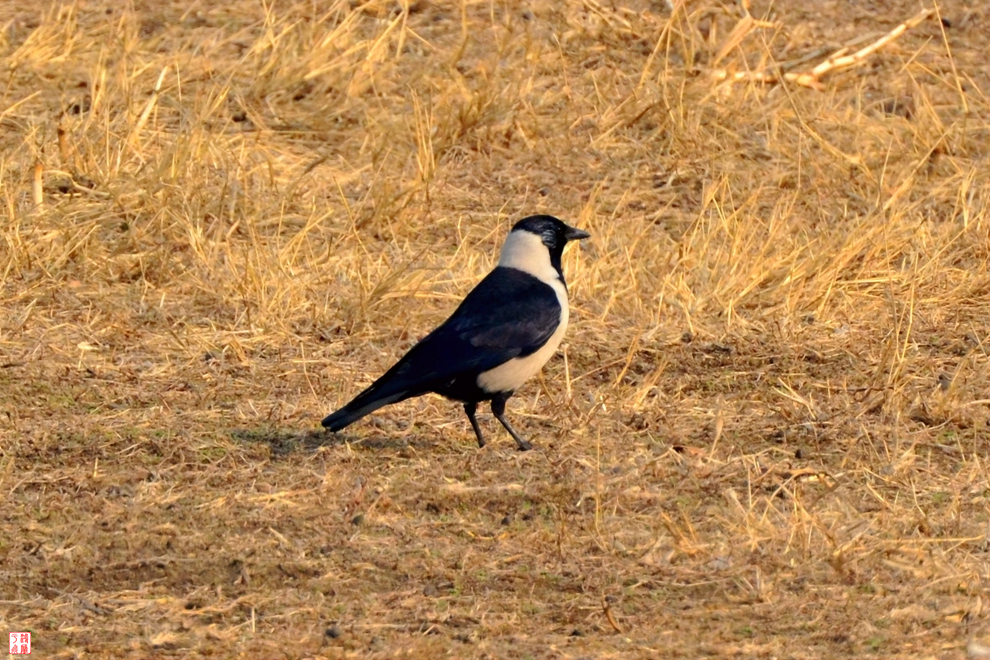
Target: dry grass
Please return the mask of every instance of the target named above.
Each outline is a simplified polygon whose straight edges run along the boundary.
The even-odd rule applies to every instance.
[[[747,16],[728,2],[627,3],[236,2],[216,9],[211,3],[0,5],[0,273],[0,621],[7,630],[33,630],[35,653],[47,657],[370,657],[605,658],[630,657],[962,657],[987,637],[990,363],[990,87],[986,12],[956,0],[854,67],[822,79],[823,90],[760,84],[735,72],[809,69],[846,44],[859,49],[917,13],[916,2],[759,4]],[[494,441],[480,452],[458,406],[430,397],[393,407],[333,438],[314,431],[322,415],[355,393],[443,317],[488,269],[511,222],[539,210],[554,213],[594,234],[565,258],[574,307],[568,347],[509,404],[513,417],[540,449],[524,455],[485,417]]]

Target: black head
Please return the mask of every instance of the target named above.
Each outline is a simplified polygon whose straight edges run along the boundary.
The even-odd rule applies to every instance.
[[[525,218],[517,222],[512,228],[512,232],[522,230],[538,235],[551,254],[561,254],[564,247],[568,241],[577,240],[590,237],[589,233],[566,224],[557,218],[549,215],[533,215]]]
[[[590,237],[589,233],[566,224],[557,218],[549,215],[533,215],[525,218],[517,222],[512,228],[512,233],[523,231],[534,234],[539,237],[549,253],[551,264],[557,272],[560,280],[564,281],[561,265],[561,259],[564,248],[568,242]]]

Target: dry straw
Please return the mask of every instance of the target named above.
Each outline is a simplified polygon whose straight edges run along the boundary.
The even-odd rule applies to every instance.
[[[986,646],[990,280],[990,83],[986,75],[986,16],[966,3],[918,4],[647,2],[236,2],[228,3],[4,5],[0,10],[0,275],[0,619],[7,630],[31,630],[36,651],[48,657],[757,657],[963,657]],[[574,310],[564,354],[512,400],[512,415],[541,450],[519,455],[499,430],[482,452],[455,405],[430,397],[399,404],[333,438],[314,430],[322,415],[354,394],[442,318],[489,268],[511,222],[530,212],[552,212],[594,235],[564,257]]]

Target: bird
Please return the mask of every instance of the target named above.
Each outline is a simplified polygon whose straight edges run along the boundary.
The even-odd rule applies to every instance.
[[[481,448],[487,444],[475,414],[479,403],[488,401],[494,416],[515,441],[520,452],[530,450],[533,445],[513,429],[505,415],[506,402],[523,383],[536,374],[555,353],[562,340],[569,321],[568,291],[561,265],[562,254],[567,243],[591,237],[589,232],[570,226],[552,215],[533,215],[520,220],[513,225],[502,247],[496,267],[471,290],[450,317],[416,344],[385,373],[343,407],[322,420],[322,426],[332,432],[337,432],[384,406],[429,393],[434,393],[461,403]]]

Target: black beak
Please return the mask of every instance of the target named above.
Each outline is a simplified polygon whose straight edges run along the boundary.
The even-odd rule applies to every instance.
[[[586,231],[569,226],[566,226],[564,233],[564,238],[568,241],[580,240],[582,239],[589,238],[591,235]]]

